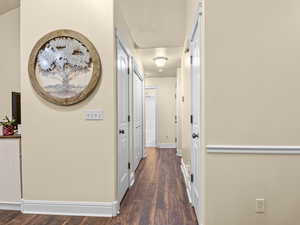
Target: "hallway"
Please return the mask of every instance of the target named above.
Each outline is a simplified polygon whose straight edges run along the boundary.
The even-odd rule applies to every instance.
[[[180,164],[180,158],[177,157],[175,149],[162,149],[158,150],[154,148],[147,148],[147,158],[141,162],[137,171],[136,182],[132,188],[130,188],[121,205],[121,213],[118,217],[110,218],[82,217],[35,215],[24,215],[19,212],[11,211],[0,211],[0,225],[197,225],[196,217],[193,210],[189,204],[187,195],[185,191],[184,179],[181,173]]]

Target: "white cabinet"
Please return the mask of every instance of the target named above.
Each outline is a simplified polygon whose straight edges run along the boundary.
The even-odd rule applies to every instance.
[[[20,203],[21,199],[21,177],[20,142],[20,138],[6,138],[0,137],[0,209],[11,209],[14,205],[16,206]]]

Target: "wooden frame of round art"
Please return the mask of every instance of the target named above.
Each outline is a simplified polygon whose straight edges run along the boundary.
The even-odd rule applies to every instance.
[[[94,45],[83,35],[75,31],[63,29],[64,30],[58,30],[51,32],[47,34],[38,41],[35,45],[30,55],[28,67],[28,70],[31,83],[34,89],[38,94],[40,96],[46,100],[52,103],[63,106],[73,105],[82,101],[88,97],[93,91],[96,88],[97,84],[101,77],[102,70],[101,65],[101,61],[97,51]],[[73,97],[67,98],[60,98],[49,95],[41,86],[36,76],[36,69],[37,57],[40,50],[45,44],[54,39],[61,37],[69,37],[74,39],[82,43],[88,50],[90,54],[92,60],[93,68],[92,76],[90,80],[88,85],[84,89],[84,90],[77,95]]]

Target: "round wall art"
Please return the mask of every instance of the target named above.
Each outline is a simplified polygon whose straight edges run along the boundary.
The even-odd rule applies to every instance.
[[[89,96],[95,88],[101,76],[101,61],[96,49],[92,43],[84,36],[77,32],[69,30],[57,30],[46,35],[37,42],[31,53],[29,63],[29,74],[32,85],[36,92],[43,98],[52,103],[65,106],[75,104],[83,100]]]

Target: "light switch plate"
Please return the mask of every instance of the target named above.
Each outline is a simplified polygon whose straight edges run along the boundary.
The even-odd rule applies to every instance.
[[[104,114],[103,110],[89,110],[85,111],[85,120],[104,120]]]
[[[264,213],[265,211],[265,199],[256,199],[256,213]]]

